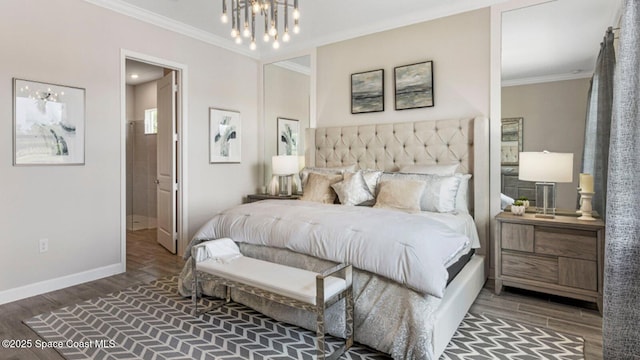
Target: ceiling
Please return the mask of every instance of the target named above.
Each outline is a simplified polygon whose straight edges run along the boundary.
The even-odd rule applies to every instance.
[[[506,2],[506,0],[336,0],[300,0],[300,34],[292,35],[292,39],[277,50],[259,40],[257,51],[250,51],[246,41],[241,45],[234,44],[230,36],[231,24],[222,24],[220,18],[222,0],[85,0],[87,1],[240,53],[267,61],[271,58],[282,58],[291,53],[295,53],[315,47],[360,36]],[[585,77],[592,73],[600,42],[607,27],[615,23],[620,6],[621,0],[555,0],[548,3],[505,13],[503,17],[503,79],[511,82],[526,81],[556,77]]]
[[[150,81],[155,80],[162,78],[165,70],[161,67],[145,63],[135,61],[127,59],[126,62],[126,85],[136,85],[145,83]],[[137,78],[132,78],[133,74],[137,75]]]

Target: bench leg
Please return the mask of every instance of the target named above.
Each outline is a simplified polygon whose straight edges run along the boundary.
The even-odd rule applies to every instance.
[[[207,307],[201,311],[198,311],[198,298],[201,297],[198,290],[198,284],[197,273],[194,268],[193,273],[192,292],[192,300],[193,306],[192,311],[192,315],[197,317],[203,314],[223,306],[230,302],[231,287],[225,285],[225,299],[223,299],[219,302],[211,306]]]
[[[324,313],[324,305],[323,308],[317,310],[317,360],[325,360],[325,336]]]

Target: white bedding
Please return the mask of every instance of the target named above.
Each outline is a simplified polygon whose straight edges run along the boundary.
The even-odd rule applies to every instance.
[[[430,294],[439,298],[443,296],[448,275],[446,268],[470,250],[472,243],[467,235],[451,230],[466,228],[464,216],[449,217],[459,220],[445,220],[447,216],[431,216],[410,214],[392,210],[322,204],[295,200],[273,200],[240,205],[224,211],[216,215],[195,234],[192,245],[200,241],[229,237],[237,242],[282,248],[332,261],[349,263],[356,267],[388,278],[424,294]]]
[[[471,240],[471,248],[476,249],[480,248],[481,246],[475,222],[472,216],[467,213],[449,213],[427,212],[421,212],[420,215],[440,222],[448,227],[452,230],[457,233],[466,235]]]

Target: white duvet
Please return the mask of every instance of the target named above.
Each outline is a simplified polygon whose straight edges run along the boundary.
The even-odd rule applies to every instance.
[[[392,210],[364,207],[352,207],[340,205],[330,205],[294,200],[274,200],[256,202],[237,206],[217,214],[195,234],[192,245],[201,241],[228,237],[238,242],[282,248],[336,262],[349,263],[356,267],[388,278],[422,293],[442,298],[448,276],[446,267],[471,249],[471,242],[466,235],[457,233],[440,221],[416,214],[409,214]]]

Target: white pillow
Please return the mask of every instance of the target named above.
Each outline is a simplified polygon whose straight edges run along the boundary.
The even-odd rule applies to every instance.
[[[456,162],[455,164],[441,165],[407,165],[400,168],[399,172],[404,173],[427,174],[445,176],[449,176],[454,175],[457,168],[458,168],[458,164]]]
[[[460,173],[454,175],[460,179],[460,184],[456,196],[455,207],[458,212],[465,213],[469,213],[468,191],[469,189],[469,181],[472,176],[471,174],[458,174]]]
[[[369,191],[367,184],[364,179],[362,171],[358,171],[354,173],[345,173],[343,181],[331,185],[338,197],[341,204],[351,206],[358,205],[367,201],[373,200],[374,198],[373,194]]]

